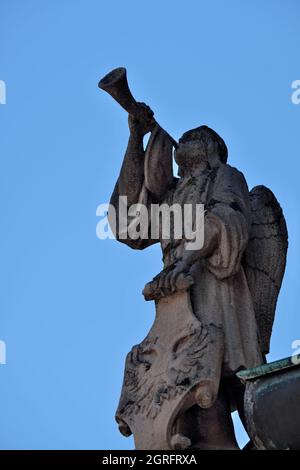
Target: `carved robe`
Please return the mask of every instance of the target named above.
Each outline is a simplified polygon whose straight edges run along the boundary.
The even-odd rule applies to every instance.
[[[242,257],[248,242],[251,223],[251,212],[248,187],[242,173],[227,164],[219,163],[213,167],[208,163],[196,177],[184,176],[178,180],[173,177],[171,167],[172,163],[171,148],[162,132],[157,131],[152,133],[146,152],[145,161],[145,170],[138,202],[145,204],[150,209],[151,203],[184,204],[203,204],[206,211],[205,220],[205,236],[209,238],[211,226],[218,229],[218,244],[212,254],[205,258],[200,257],[191,268],[194,283],[190,291],[192,308],[196,317],[207,330],[216,329],[223,333],[215,338],[216,342],[222,341],[223,345],[217,344],[212,351],[215,363],[222,363],[220,374],[215,376],[213,388],[217,389],[222,377],[230,377],[240,370],[254,367],[261,364],[263,360],[253,304],[242,263]],[[160,241],[163,254],[164,267],[168,267],[181,258],[185,248],[185,239],[178,240],[171,236],[169,240],[140,239],[136,240],[120,240],[133,248],[142,249]],[[118,183],[111,202],[117,206]],[[125,401],[121,399],[120,405]]]

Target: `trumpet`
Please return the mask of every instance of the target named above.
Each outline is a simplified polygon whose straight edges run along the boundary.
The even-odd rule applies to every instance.
[[[99,81],[98,86],[112,96],[121,106],[124,109],[131,115],[141,121],[151,121],[152,126],[157,126],[165,132],[174,147],[177,148],[178,144],[175,139],[168,134],[157,122],[152,115],[150,115],[148,110],[142,106],[136,101],[131,92],[128,85],[126,68],[122,67],[114,69],[106,75]]]

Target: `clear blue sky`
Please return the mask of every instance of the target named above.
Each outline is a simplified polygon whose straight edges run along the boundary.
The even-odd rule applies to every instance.
[[[0,365],[0,447],[6,449],[124,449],[133,447],[133,442],[119,434],[114,417],[122,381],[124,360],[127,351],[147,334],[154,317],[154,305],[143,301],[141,289],[162,267],[159,245],[139,253],[111,240],[101,241],[96,238],[96,207],[109,199],[125,150],[128,134],[126,113],[107,95],[97,88],[98,79],[115,66],[127,66],[130,85],[137,99],[148,102],[154,110],[158,121],[176,138],[189,129],[202,124],[211,126],[224,137],[229,149],[229,162],[244,172],[250,187],[261,183],[270,187],[281,203],[288,223],[290,242],[287,270],[277,309],[270,361],[292,355],[291,342],[300,338],[299,308],[298,304],[300,219],[299,212],[299,140],[300,106],[291,103],[291,82],[299,78],[300,3],[296,0],[208,1],[168,1],[32,0],[0,0],[0,77],[7,85],[7,104],[0,106],[0,150],[1,258],[0,337],[7,345],[7,365]],[[239,441],[243,444],[246,439],[238,426]]]

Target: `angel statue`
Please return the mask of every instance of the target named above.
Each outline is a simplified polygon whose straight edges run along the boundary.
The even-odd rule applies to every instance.
[[[134,434],[136,449],[238,449],[231,416],[232,411],[237,410],[244,424],[243,403],[244,388],[236,376],[236,372],[263,364],[268,353],[276,303],[285,269],[287,246],[287,228],[281,208],[273,193],[264,186],[256,186],[250,192],[243,174],[227,163],[228,151],[224,140],[212,129],[204,125],[185,132],[176,144],[154,119],[152,110],[146,104],[134,102],[141,113],[129,114],[130,137],[120,173],[111,197],[109,219],[117,240],[134,249],[143,249],[160,242],[163,256],[163,269],[144,289],[145,300],[155,300],[156,319],[147,337],[127,354],[122,392],[116,416],[120,431],[125,435]],[[124,237],[120,232],[121,223],[119,213],[121,197],[127,197],[127,207],[137,204],[143,205],[151,215],[151,205],[204,204],[204,242],[200,249],[187,249],[185,236],[176,239],[172,226],[168,238],[163,237],[160,228],[157,237],[151,239],[151,224],[155,222],[149,217],[147,230],[141,231],[137,238]],[[179,179],[173,176],[173,156],[178,166]],[[134,223],[137,215],[130,214],[127,219],[127,228]],[[151,132],[146,150],[143,145],[143,137]]]

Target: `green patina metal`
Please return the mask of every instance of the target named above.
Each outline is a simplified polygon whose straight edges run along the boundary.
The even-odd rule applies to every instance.
[[[280,360],[271,362],[254,368],[240,371],[237,374],[238,378],[243,382],[250,380],[254,380],[258,378],[266,375],[275,373],[283,371],[283,370],[295,367],[300,367],[300,355],[293,355],[295,356],[285,358]]]

